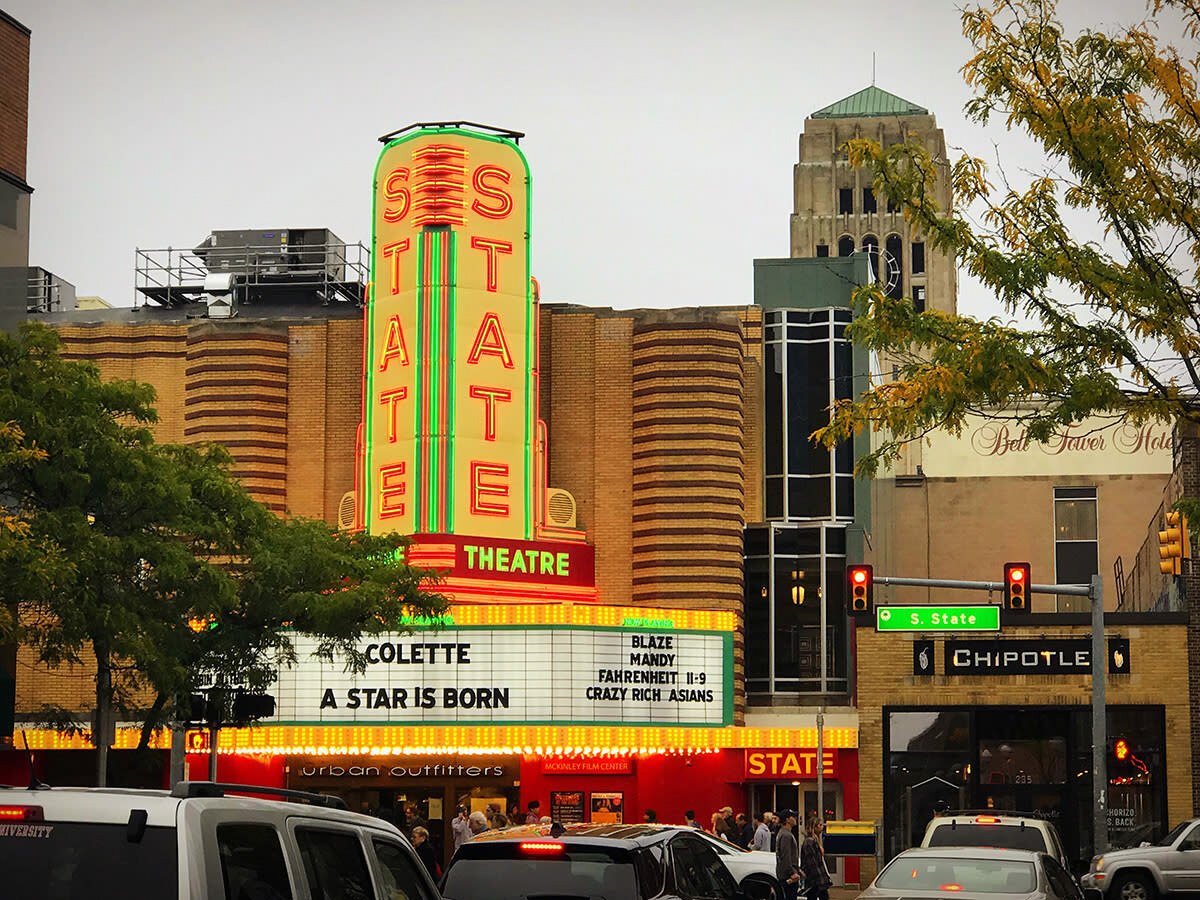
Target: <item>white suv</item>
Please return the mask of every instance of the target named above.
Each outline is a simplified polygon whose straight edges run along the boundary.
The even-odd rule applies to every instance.
[[[974,846],[1038,851],[1054,857],[1068,871],[1072,871],[1055,826],[1047,820],[1031,816],[985,810],[947,813],[935,816],[928,825],[920,847],[967,847]]]
[[[409,843],[392,823],[347,811],[339,798],[252,786],[183,782],[170,791],[74,788],[0,789],[0,892],[6,900],[284,900],[339,898],[350,900],[439,900],[438,890]],[[299,802],[257,799],[230,793],[279,796]]]

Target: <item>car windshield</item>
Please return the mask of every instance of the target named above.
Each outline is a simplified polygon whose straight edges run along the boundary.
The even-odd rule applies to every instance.
[[[132,842],[127,838],[127,824],[104,824],[12,822],[0,824],[0,870],[3,874],[3,887],[0,892],[4,897],[38,897],[50,900],[124,900],[134,897],[144,900],[165,900],[178,897],[177,831],[172,828],[147,828],[140,841]]]
[[[973,893],[994,894],[1026,894],[1033,891],[1037,882],[1034,866],[1029,862],[1013,860],[973,859],[912,855],[898,857],[876,879],[875,888],[900,891],[947,891],[962,896]]]
[[[1160,839],[1156,845],[1166,847],[1172,845],[1193,822],[1189,820],[1181,823],[1176,826],[1161,839]]]
[[[930,838],[929,847],[939,847],[980,846],[1049,852],[1042,833],[1038,828],[1027,825],[957,823],[943,825],[935,829]]]
[[[559,853],[547,854],[543,851],[522,850],[517,842],[486,846],[486,853],[477,856],[473,853],[455,858],[447,872],[441,893],[446,900],[514,900],[552,896],[556,898],[602,898],[606,900],[630,900],[639,896],[632,856],[624,851],[586,848],[569,848]]]

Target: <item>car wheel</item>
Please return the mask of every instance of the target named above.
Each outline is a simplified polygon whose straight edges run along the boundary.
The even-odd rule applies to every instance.
[[[743,891],[747,900],[780,900],[782,893],[779,889],[777,882],[773,879],[751,876],[744,879],[739,886]]]
[[[1144,873],[1133,872],[1117,876],[1109,897],[1113,900],[1155,900],[1158,891],[1152,879]]]

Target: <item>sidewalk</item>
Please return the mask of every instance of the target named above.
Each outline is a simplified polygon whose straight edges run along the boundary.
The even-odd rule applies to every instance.
[[[861,891],[858,887],[830,887],[829,892],[830,900],[855,900]]]

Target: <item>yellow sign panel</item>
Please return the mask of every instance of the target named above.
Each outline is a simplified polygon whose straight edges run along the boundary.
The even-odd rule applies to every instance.
[[[386,144],[376,170],[372,288],[366,317],[364,433],[361,447],[360,500],[363,524],[370,532],[454,533],[527,540],[535,535],[535,314],[529,267],[529,171],[523,155],[511,140],[454,128],[421,129]]]

